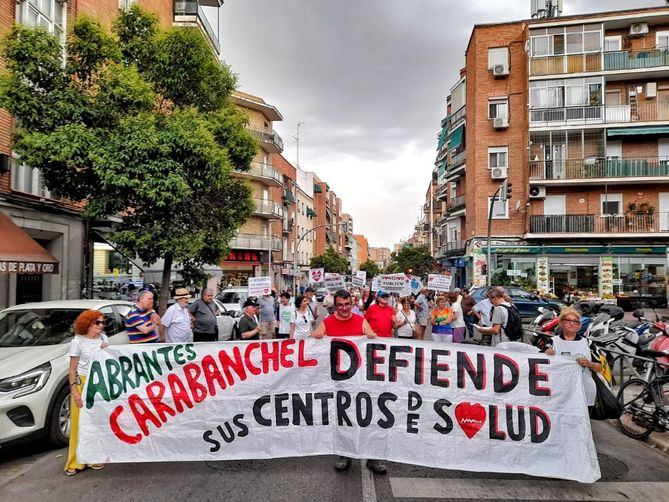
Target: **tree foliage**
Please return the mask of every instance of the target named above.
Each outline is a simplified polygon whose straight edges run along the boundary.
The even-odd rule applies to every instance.
[[[325,272],[343,274],[350,271],[350,265],[347,259],[341,255],[331,246],[322,254],[311,258],[310,265],[311,268],[324,268]]]
[[[256,151],[256,142],[245,128],[246,118],[227,99],[236,84],[236,76],[217,60],[197,28],[158,29],[157,18],[134,7],[117,18],[112,34],[106,33],[96,21],[86,18],[77,19],[65,46],[67,64],[63,65],[62,48],[55,38],[42,29],[16,25],[3,41],[1,56],[6,60],[6,69],[0,76],[0,106],[10,111],[16,120],[14,149],[26,164],[40,168],[47,188],[74,201],[86,201],[85,216],[89,218],[121,217],[109,238],[125,252],[149,264],[164,258],[166,270],[177,262],[186,274],[197,275],[204,264],[219,262],[233,233],[252,213],[249,185],[229,175],[233,169],[247,170]],[[163,279],[163,295],[169,289]]]
[[[359,266],[359,270],[366,272],[367,279],[371,279],[381,273],[381,271],[377,264],[369,259],[363,263]]]
[[[420,246],[416,247],[408,246],[404,246],[399,252],[391,254],[391,259],[387,269],[388,272],[393,273],[405,272],[406,274],[410,269],[412,274],[421,277],[426,275],[435,269],[435,261],[428,250],[427,246]]]

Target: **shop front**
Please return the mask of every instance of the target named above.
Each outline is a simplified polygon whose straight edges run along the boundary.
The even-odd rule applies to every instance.
[[[221,267],[223,275],[221,279],[221,288],[229,287],[233,286],[238,287],[246,287],[248,283],[248,278],[262,275],[263,263],[267,268],[268,262],[268,256],[266,251],[234,249],[229,254],[225,260],[221,263]]]

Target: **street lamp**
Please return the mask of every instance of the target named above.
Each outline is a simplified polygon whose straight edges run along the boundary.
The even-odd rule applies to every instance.
[[[295,241],[294,250],[293,275],[293,292],[294,296],[297,296],[297,281],[298,251],[299,245],[305,237],[314,231],[320,228],[326,227],[339,226],[346,226],[349,224],[345,222],[343,223],[329,223],[318,225],[308,230],[300,237]]]

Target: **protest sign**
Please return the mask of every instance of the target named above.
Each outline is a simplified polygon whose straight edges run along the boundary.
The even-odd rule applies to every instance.
[[[249,277],[248,282],[248,295],[254,297],[271,294],[271,285],[272,287],[271,277],[267,276],[263,276],[259,277]]]
[[[379,276],[379,289],[387,292],[394,293],[402,294],[407,288],[407,283],[408,281],[405,274],[401,273],[394,274],[384,274]]]
[[[423,286],[420,277],[415,276],[411,275],[413,276],[410,276],[410,281],[411,293],[415,295],[418,295]]]
[[[322,268],[319,268],[315,269],[309,269],[309,282],[312,283],[320,283],[324,281],[324,269]]]
[[[353,286],[360,287],[364,287],[366,284],[366,271],[356,271],[352,278],[352,282]]]
[[[448,275],[429,274],[428,277],[427,287],[432,290],[448,292],[451,288],[452,276]]]
[[[380,288],[380,276],[376,275],[372,280],[371,290],[374,291],[378,291]]]
[[[96,463],[254,459],[332,454],[360,458],[375,458],[439,468],[526,474],[594,482],[600,475],[582,383],[582,370],[575,361],[564,357],[455,344],[356,337],[332,338],[321,339],[183,344],[115,345],[94,352],[82,397],[84,402],[80,416],[77,456],[80,463]]]
[[[325,280],[324,280],[327,291],[333,293],[337,291],[345,288],[344,276],[336,273],[326,273],[325,276]]]

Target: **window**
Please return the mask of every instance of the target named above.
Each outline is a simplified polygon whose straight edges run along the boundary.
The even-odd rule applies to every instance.
[[[503,47],[499,48],[494,48],[488,49],[488,69],[493,70],[494,66],[499,64],[504,65],[507,69],[509,66],[509,58],[508,47]]]
[[[669,31],[660,31],[656,32],[656,47],[659,49],[669,49]]]
[[[493,207],[492,215],[492,219],[508,219],[508,200],[503,201],[496,200]],[[488,197],[488,211],[490,211],[491,197]]]
[[[489,169],[500,167],[508,167],[508,147],[504,147],[492,147],[488,148],[488,154],[489,160],[488,165]]]
[[[610,194],[601,194],[601,215],[622,215],[622,194],[619,193],[615,194],[608,193]]]
[[[604,42],[604,50],[607,52],[616,51],[620,51],[622,46],[622,40],[620,35],[616,36],[609,36],[605,37]]]
[[[16,191],[22,192],[46,198],[52,198],[52,193],[44,186],[43,177],[40,170],[18,162],[17,158],[13,158],[11,169],[11,188]],[[53,198],[58,198],[54,192]]]
[[[509,114],[508,105],[508,98],[501,99],[489,100],[489,119],[500,118],[508,118]]]
[[[54,35],[64,44],[65,40],[65,35],[66,3],[55,0],[23,0],[17,11],[19,22],[31,26],[41,26]]]
[[[576,54],[586,52],[599,52],[602,48],[602,24],[593,24],[591,25],[581,25],[562,27],[534,29],[530,31],[530,57],[536,57],[567,54]]]
[[[449,198],[452,198],[450,199],[457,197],[457,183],[455,182],[450,182],[450,191]]]

